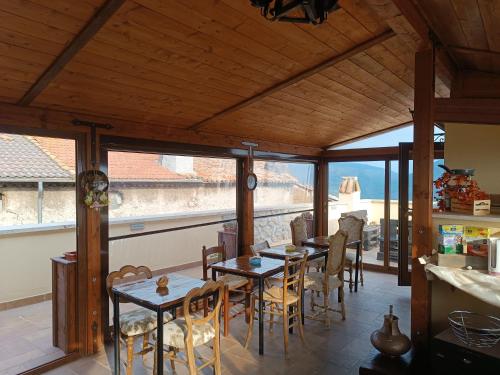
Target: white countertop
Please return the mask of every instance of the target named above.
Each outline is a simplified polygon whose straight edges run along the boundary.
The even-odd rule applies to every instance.
[[[432,216],[433,219],[456,220],[466,221],[485,222],[500,223],[500,215],[494,215],[476,216],[464,214],[455,213],[451,212],[444,212],[440,213],[433,213]]]

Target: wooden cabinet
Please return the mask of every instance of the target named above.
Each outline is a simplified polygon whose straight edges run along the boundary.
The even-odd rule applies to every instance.
[[[76,285],[77,265],[77,261],[69,261],[62,257],[52,258],[52,297],[53,345],[63,350],[66,354],[77,350],[77,323],[76,308],[77,294]]]
[[[500,346],[498,345],[492,348],[479,348],[467,347],[454,336],[450,329],[447,330],[434,337],[431,344],[431,358],[433,374],[450,374],[459,375],[463,374],[494,375],[498,375],[500,370]]]

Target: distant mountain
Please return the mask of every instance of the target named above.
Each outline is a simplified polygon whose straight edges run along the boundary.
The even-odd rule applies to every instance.
[[[384,189],[385,181],[384,168],[373,165],[360,162],[342,162],[340,163],[334,163],[330,164],[329,177],[329,193],[333,195],[338,195],[338,190],[343,176],[357,176],[361,187],[361,199],[384,199]],[[288,164],[288,171],[298,179],[300,183],[308,185],[313,185],[313,170],[312,166],[301,164]],[[398,200],[398,172],[393,170],[391,173],[391,199]],[[442,174],[443,170],[436,165],[443,163],[441,160],[434,160],[434,178]],[[413,177],[412,172],[409,177],[409,196],[412,197]]]

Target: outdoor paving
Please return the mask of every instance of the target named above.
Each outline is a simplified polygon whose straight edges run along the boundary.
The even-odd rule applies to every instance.
[[[397,287],[397,276],[376,273],[366,271],[365,276],[365,286],[360,288],[358,293],[349,293],[347,288],[346,297],[347,319],[343,322],[338,314],[333,314],[331,329],[326,329],[321,322],[306,320],[305,327],[306,345],[302,344],[297,334],[291,335],[288,357],[284,356],[282,331],[276,326],[272,335],[265,329],[265,356],[258,356],[258,336],[256,323],[252,343],[247,351],[243,347],[247,327],[242,316],[231,321],[231,335],[226,338],[222,337],[221,345],[223,373],[228,374],[334,374],[338,375],[349,374],[357,374],[360,363],[369,356],[373,350],[369,339],[371,332],[382,325],[383,315],[388,312],[389,304],[394,304],[395,313],[400,317],[400,327],[404,333],[409,333],[410,319],[410,289],[406,287]],[[89,375],[112,374],[113,354],[112,346],[108,346],[96,355],[80,359],[48,373],[54,375]],[[147,354],[144,364],[139,357],[135,361],[134,374],[152,374],[152,354]],[[195,277],[200,277],[201,271],[197,269],[182,272]],[[177,374],[187,374],[187,369],[178,363]],[[212,374],[212,369],[204,369],[203,374]],[[167,364],[165,373],[173,373]],[[336,301],[336,294],[331,300]]]

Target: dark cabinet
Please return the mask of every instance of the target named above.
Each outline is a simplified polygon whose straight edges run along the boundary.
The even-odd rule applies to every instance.
[[[76,285],[77,265],[77,261],[69,261],[62,257],[52,258],[52,297],[53,345],[68,353],[73,352],[77,350],[77,327],[76,304],[77,294]]]
[[[469,347],[460,342],[449,329],[432,338],[431,346],[431,359],[433,374],[447,374],[460,375],[464,374],[496,375],[500,374],[500,344],[492,348],[479,348]]]

